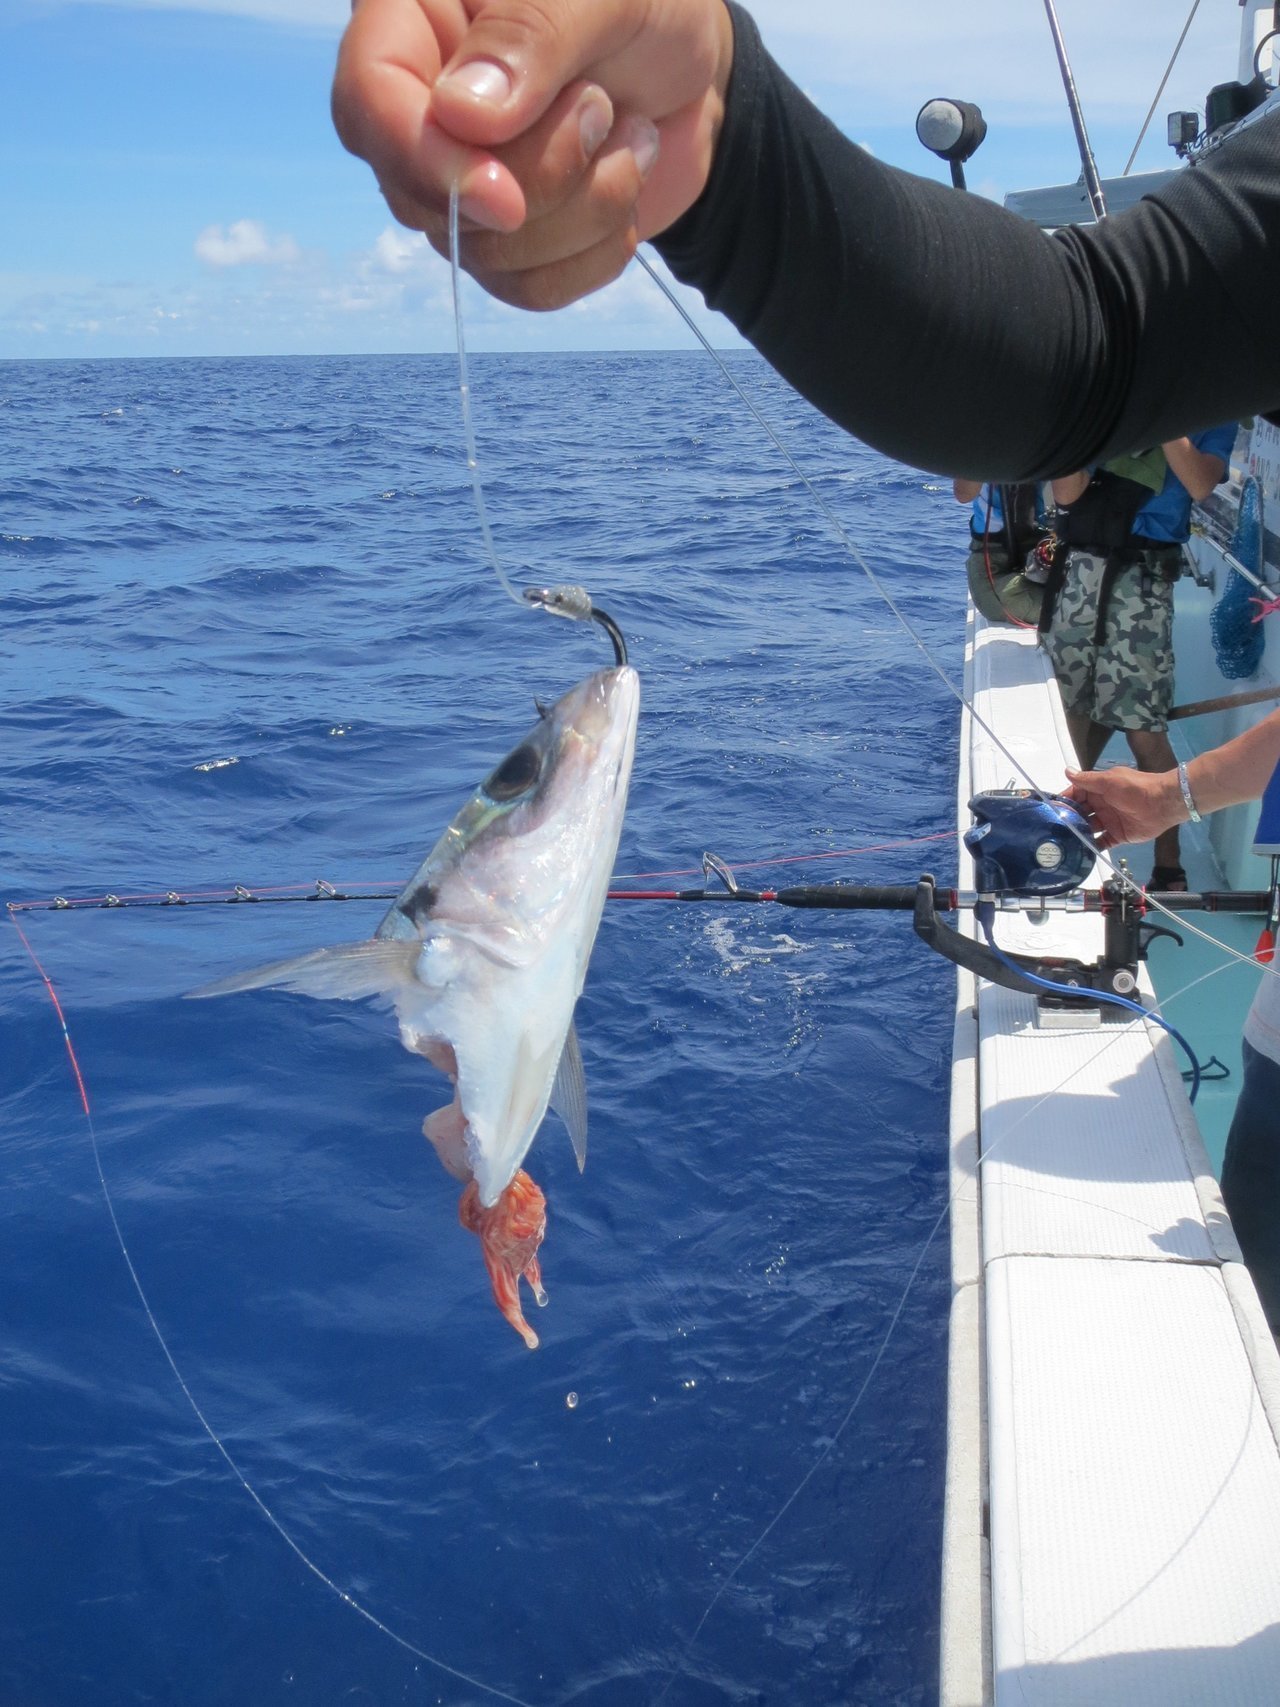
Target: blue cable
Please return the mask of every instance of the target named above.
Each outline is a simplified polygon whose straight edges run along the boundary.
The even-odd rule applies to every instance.
[[[1200,1063],[1189,1043],[1181,1033],[1158,1014],[1139,1003],[1114,993],[1094,989],[1088,993],[1092,998],[1119,1006],[1158,1024],[1182,1047],[1191,1064],[1191,1081],[1188,1101],[1194,1105],[1200,1085],[1202,1072]],[[975,916],[982,929],[989,947],[1001,963],[1034,985],[1053,993],[1077,997],[1085,993],[1079,987],[1058,984],[1032,973],[1009,958],[997,945],[994,938],[994,903],[980,902],[975,905]]]

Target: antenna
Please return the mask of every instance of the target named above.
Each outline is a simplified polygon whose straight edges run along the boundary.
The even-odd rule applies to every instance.
[[[1053,0],[1044,0],[1080,155],[1084,184],[1096,221],[1100,222],[1106,218],[1107,212],[1101,183],[1086,128],[1082,109]]]

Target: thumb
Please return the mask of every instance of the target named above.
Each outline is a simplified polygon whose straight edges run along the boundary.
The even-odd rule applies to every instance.
[[[643,8],[642,0],[595,0],[585,5],[579,0],[482,0],[462,39],[442,70],[432,90],[432,118],[458,140],[479,147],[497,147],[522,134],[547,111],[562,89],[579,78],[587,68],[610,56],[635,35]]]

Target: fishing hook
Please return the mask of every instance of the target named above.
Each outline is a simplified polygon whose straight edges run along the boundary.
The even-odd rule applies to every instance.
[[[550,613],[574,620],[593,620],[603,627],[613,646],[616,664],[620,667],[628,663],[628,653],[624,637],[616,622],[605,612],[593,604],[585,588],[575,585],[564,584],[553,587],[529,587],[524,590],[523,597],[525,602]]]

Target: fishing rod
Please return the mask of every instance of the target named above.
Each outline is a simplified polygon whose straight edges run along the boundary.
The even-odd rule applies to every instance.
[[[1101,223],[1107,216],[1104,194],[1087,130],[1082,106],[1053,0],[1044,0],[1045,8],[1080,156],[1083,180],[1095,221]]]
[[[1146,891],[1121,871],[1094,890],[1083,887],[1094,865],[1088,822],[1070,800],[1010,787],[978,794],[969,803],[975,821],[962,840],[975,862],[976,888],[941,886],[927,872],[909,884],[861,884],[842,880],[764,888],[742,886],[729,863],[713,853],[704,853],[700,886],[664,889],[611,888],[609,900],[719,905],[769,904],[805,910],[911,913],[914,933],[937,954],[999,985],[1036,996],[1041,1014],[1104,1007],[1130,997],[1137,988],[1138,967],[1153,939],[1165,935],[1182,944],[1177,933],[1148,920],[1149,911],[1269,915],[1277,911],[1277,891]],[[226,890],[81,897],[7,902],[8,912],[161,909],[394,900],[400,885],[368,885],[344,888],[319,878],[311,888],[256,890],[237,884]],[[1001,915],[1046,916],[1049,912],[1100,916],[1104,922],[1104,953],[1092,963],[1056,956],[1031,956],[1005,952],[994,943],[994,920]],[[940,916],[971,912],[985,939],[958,931]]]

